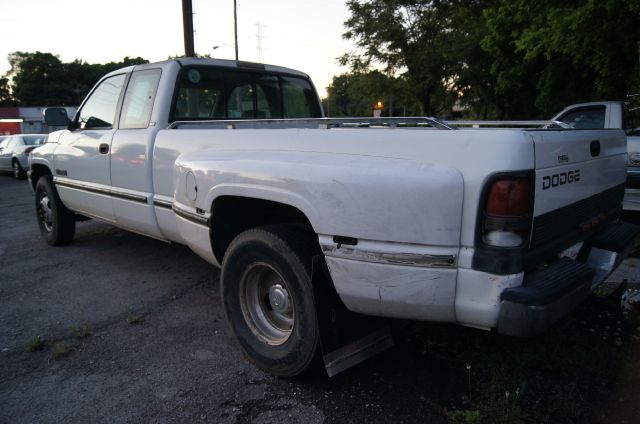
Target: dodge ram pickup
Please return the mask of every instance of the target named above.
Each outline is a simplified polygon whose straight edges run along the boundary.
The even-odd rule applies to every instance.
[[[625,186],[626,142],[623,130],[527,129],[457,129],[433,118],[324,118],[321,103],[307,74],[281,67],[223,60],[181,59],[124,68],[102,77],[70,121],[63,109],[47,108],[44,119],[51,125],[68,125],[68,129],[49,134],[49,143],[31,152],[29,178],[35,193],[35,208],[41,234],[51,246],[71,243],[77,222],[91,217],[159,240],[184,244],[221,271],[220,288],[225,315],[242,351],[257,367],[285,378],[298,375],[322,357],[330,376],[389,343],[379,331],[363,332],[341,344],[341,331],[365,316],[363,323],[389,318],[455,323],[509,335],[536,335],[570,312],[621,262],[632,246],[639,229],[619,220]]]

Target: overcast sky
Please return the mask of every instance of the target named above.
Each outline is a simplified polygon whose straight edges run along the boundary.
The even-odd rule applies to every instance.
[[[139,56],[152,61],[164,60],[170,55],[184,54],[181,0],[0,0],[0,76],[10,68],[6,56],[13,51],[48,52],[58,55],[65,62],[80,59],[90,63],[102,63],[121,60],[125,56]],[[331,78],[343,71],[336,63],[336,58],[352,49],[352,43],[342,40],[343,23],[349,16],[344,0],[237,0],[239,56],[241,60],[256,61],[294,68],[307,73],[311,76],[319,92],[323,94]],[[233,30],[233,0],[192,0],[194,16],[195,46],[197,54],[210,54],[214,57],[229,59],[235,58]],[[262,37],[260,44],[257,35],[259,31]]]

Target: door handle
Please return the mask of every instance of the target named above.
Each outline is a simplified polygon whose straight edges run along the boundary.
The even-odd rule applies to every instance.
[[[109,145],[106,143],[101,143],[99,146],[99,151],[101,154],[105,154],[109,153]]]

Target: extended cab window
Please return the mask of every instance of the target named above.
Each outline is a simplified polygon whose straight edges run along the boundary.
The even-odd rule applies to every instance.
[[[112,129],[115,118],[118,101],[121,93],[125,78],[124,74],[110,77],[102,81],[98,87],[93,91],[79,112],[77,126],[81,129]]]
[[[120,123],[120,129],[139,129],[148,128],[154,101],[161,74],[161,69],[150,69],[152,70],[137,71],[132,73],[124,99]]]
[[[559,120],[577,129],[602,129],[605,125],[605,116],[606,108],[603,106],[598,106],[596,107],[587,107],[571,111],[562,116]]]
[[[300,118],[309,118],[322,117],[315,91],[309,81],[303,78],[287,77],[266,73],[203,68],[186,68],[179,77],[172,115],[172,121],[195,120],[230,119],[263,119],[293,117]]]

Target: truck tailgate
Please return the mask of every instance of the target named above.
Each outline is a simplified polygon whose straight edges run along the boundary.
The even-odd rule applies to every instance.
[[[579,239],[618,216],[624,194],[626,154],[626,137],[622,130],[534,130],[529,132],[534,141],[535,157],[535,194],[533,226],[530,247],[534,249],[553,244],[558,245]]]

